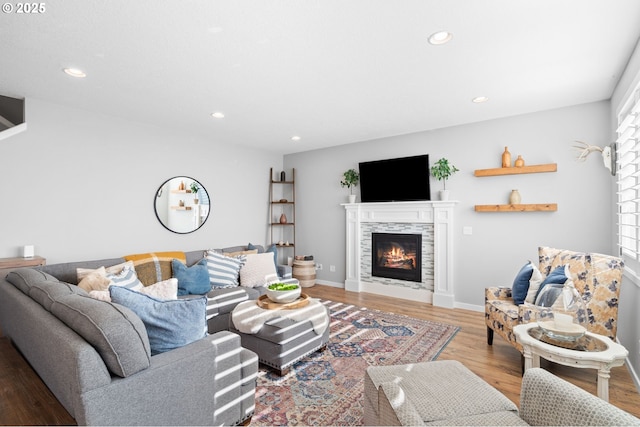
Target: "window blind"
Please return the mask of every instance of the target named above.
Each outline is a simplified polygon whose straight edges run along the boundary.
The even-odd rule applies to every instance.
[[[618,117],[617,138],[616,142],[618,201],[617,205],[618,217],[618,243],[620,254],[631,269],[640,275],[640,88],[637,88],[625,105]]]

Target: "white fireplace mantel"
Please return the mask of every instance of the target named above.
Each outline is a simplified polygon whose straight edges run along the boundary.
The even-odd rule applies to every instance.
[[[419,299],[437,306],[453,308],[455,299],[453,282],[453,211],[457,201],[422,201],[416,202],[355,203],[342,205],[346,211],[346,271],[345,290],[359,292],[386,293],[391,296],[403,297],[403,293],[395,291],[391,286],[380,286],[373,282],[364,281],[361,269],[362,254],[361,249],[362,227],[363,223],[392,223],[433,224],[433,292],[411,293],[404,297],[411,299]]]

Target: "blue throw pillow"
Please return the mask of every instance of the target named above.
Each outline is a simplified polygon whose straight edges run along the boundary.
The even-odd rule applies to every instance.
[[[125,306],[134,312],[142,321],[146,328],[149,339],[151,354],[154,355],[187,345],[206,336],[207,325],[206,320],[206,308],[207,300],[206,296],[175,300],[160,300],[124,287],[110,286],[109,290],[112,302]]]
[[[530,282],[534,269],[533,265],[529,260],[520,270],[517,274],[512,286],[512,296],[515,304],[520,305],[524,303],[529,288]]]
[[[180,261],[176,259],[172,260],[172,265],[173,277],[177,278],[178,282],[178,295],[186,295],[190,294],[203,295],[207,293],[211,290],[211,285],[207,268],[207,262],[204,258],[196,264],[190,267],[188,267]]]
[[[555,284],[564,285],[568,278],[566,271],[566,266],[559,266],[555,269],[544,279],[539,288],[535,298],[536,304],[537,304],[538,297],[545,286],[549,284]]]

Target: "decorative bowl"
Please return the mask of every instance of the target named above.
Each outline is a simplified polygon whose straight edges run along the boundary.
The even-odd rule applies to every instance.
[[[298,284],[284,283],[274,283],[267,286],[266,293],[268,298],[272,301],[278,303],[287,303],[292,302],[299,298],[301,293],[301,288]]]

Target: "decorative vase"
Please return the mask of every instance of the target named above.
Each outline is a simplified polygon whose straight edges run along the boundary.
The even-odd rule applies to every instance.
[[[193,201],[195,205],[196,203],[196,206],[199,202],[199,199],[195,198]]]
[[[511,167],[511,153],[508,151],[508,147],[505,146],[505,149],[502,155],[502,166],[503,168],[507,168]]]
[[[356,199],[356,195],[351,194],[348,196],[348,200],[350,204],[351,204],[355,203]]]
[[[545,334],[554,339],[564,341],[573,341],[584,335],[586,331],[587,321],[587,310],[586,305],[582,297],[575,288],[573,281],[569,279],[563,284],[558,284],[550,283],[545,285],[536,299],[537,313],[536,319],[539,326]]]
[[[509,198],[509,204],[513,205],[522,203],[521,202],[521,196],[518,190],[517,189],[513,189],[515,190],[512,190],[510,195]]]
[[[523,167],[525,164],[524,160],[521,155],[518,155],[518,156],[514,163],[515,167]]]
[[[439,200],[442,201],[447,201],[449,198],[449,190],[439,190]]]
[[[287,222],[287,218],[285,214],[283,213],[282,213],[279,219],[279,222],[282,224],[286,224]]]
[[[285,171],[281,171],[280,176],[280,181],[284,182],[285,180],[286,182],[286,176]]]

